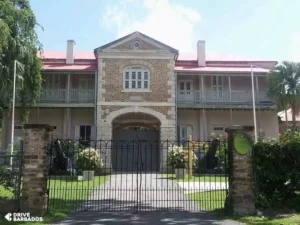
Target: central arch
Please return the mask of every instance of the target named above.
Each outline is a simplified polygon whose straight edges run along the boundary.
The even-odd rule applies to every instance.
[[[149,114],[141,112],[128,112],[115,117],[112,122],[112,132],[114,143],[112,154],[112,166],[114,171],[129,171],[153,172],[159,170],[159,162],[160,158],[159,145],[160,128],[161,124],[158,118]]]

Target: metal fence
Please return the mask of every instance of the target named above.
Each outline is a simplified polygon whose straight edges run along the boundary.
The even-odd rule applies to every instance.
[[[0,151],[0,212],[16,212],[20,211],[20,207],[22,182],[23,157],[23,141],[19,141],[20,144],[14,146],[14,150],[12,153],[9,149],[5,151]]]
[[[48,211],[67,211],[73,210],[80,211],[98,211],[102,212],[109,211],[135,212],[144,211],[208,211],[223,210],[228,192],[228,159],[227,142],[216,139],[212,141],[195,141],[191,142],[151,141],[136,140],[128,141],[84,141],[60,140],[52,140],[49,145],[48,160],[49,177],[48,182]]]

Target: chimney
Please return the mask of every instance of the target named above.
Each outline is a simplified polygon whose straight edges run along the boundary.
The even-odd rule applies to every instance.
[[[75,45],[75,41],[73,40],[68,40],[67,43],[67,49],[66,60],[66,64],[74,64],[74,59]]]
[[[197,44],[197,54],[198,62],[198,66],[204,66],[202,67],[206,66],[205,53],[205,41],[203,40],[199,40]]]

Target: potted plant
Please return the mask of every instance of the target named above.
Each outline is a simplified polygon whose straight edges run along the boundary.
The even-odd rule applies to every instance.
[[[79,170],[83,172],[83,180],[93,180],[94,178],[94,174],[95,170],[99,171],[102,167],[103,166],[100,154],[99,153],[96,149],[92,148],[88,148],[83,150],[78,154],[77,165]]]
[[[173,167],[177,179],[182,179],[185,177],[186,173],[186,164],[185,153],[183,147],[173,146],[169,148],[168,153],[168,161],[169,165]]]

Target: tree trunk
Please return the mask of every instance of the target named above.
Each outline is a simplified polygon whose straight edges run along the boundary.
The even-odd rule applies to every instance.
[[[295,131],[296,129],[296,110],[294,106],[292,108],[292,131]]]

